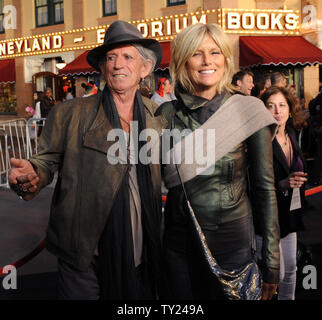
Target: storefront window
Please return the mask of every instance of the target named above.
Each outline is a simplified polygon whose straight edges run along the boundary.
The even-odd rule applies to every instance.
[[[167,4],[168,8],[170,6],[180,5],[185,4],[185,0],[167,0]]]
[[[64,5],[63,0],[36,0],[35,4],[36,6],[35,11],[36,9],[36,23],[37,27],[38,27],[57,24],[65,22],[64,21]]]
[[[117,12],[116,0],[103,0],[103,14],[104,16],[115,15]]]
[[[0,113],[16,113],[17,111],[17,105],[15,87],[15,83],[1,83],[0,86]]]
[[[3,0],[0,0],[0,33],[4,33],[5,32],[3,24],[4,17],[3,10]]]

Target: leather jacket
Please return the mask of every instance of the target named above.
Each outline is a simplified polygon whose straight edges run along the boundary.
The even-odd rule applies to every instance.
[[[274,182],[273,161],[271,141],[272,137],[268,127],[264,127],[237,146],[215,163],[215,168],[212,174],[197,176],[185,183],[187,194],[202,229],[213,230],[218,230],[223,223],[233,221],[254,213],[258,216],[263,229],[264,244],[263,253],[264,263],[263,278],[266,283],[278,283],[279,271],[279,234],[278,215],[275,192]],[[202,107],[203,103],[200,98],[184,94],[179,95],[176,90],[178,101],[175,107],[175,113],[173,103],[164,103],[158,111],[162,113],[170,125],[172,116],[174,116],[174,128],[181,130],[188,128],[194,130],[201,125],[191,115],[190,110]],[[166,219],[166,226],[178,231],[187,225],[187,214],[185,210],[185,202],[181,185],[169,190],[165,215]],[[255,196],[251,202],[247,181]],[[222,100],[221,105],[230,96],[228,95]]]
[[[107,150],[113,142],[107,141],[108,132],[112,129],[104,111],[99,94],[85,98],[80,98],[67,101],[54,108],[50,113],[40,139],[39,153],[33,156],[30,160],[40,179],[39,190],[51,182],[56,171],[58,171],[58,177],[52,201],[49,225],[47,230],[46,247],[51,252],[80,271],[86,271],[92,259],[100,237],[104,228],[123,177],[130,164],[112,164],[107,161]],[[167,124],[163,116],[155,117],[154,112],[158,106],[147,98],[141,97],[145,106],[146,120],[146,128],[153,128],[161,135],[162,128]],[[161,173],[159,164],[150,164],[152,182],[156,199],[161,204]],[[161,208],[159,213],[161,218]]]

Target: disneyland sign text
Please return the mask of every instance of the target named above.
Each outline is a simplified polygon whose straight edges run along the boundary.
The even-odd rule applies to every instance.
[[[32,53],[41,52],[54,49],[59,49],[63,47],[63,37],[59,35],[52,36],[44,36],[39,38],[21,39],[14,40],[0,43],[0,56],[12,55],[26,53]]]

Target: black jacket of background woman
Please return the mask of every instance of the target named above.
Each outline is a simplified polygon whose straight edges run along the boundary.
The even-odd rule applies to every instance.
[[[296,210],[290,211],[291,199],[292,199],[293,189],[289,187],[287,195],[284,195],[279,186],[279,182],[284,179],[288,177],[292,172],[288,166],[285,156],[276,138],[273,141],[273,158],[275,181],[276,192],[278,207],[279,214],[280,234],[281,239],[289,234],[289,233],[299,231],[304,229],[302,218],[305,202],[305,185],[304,183],[300,189],[301,201],[301,208]],[[306,166],[305,159],[303,155],[296,139],[296,135],[294,131],[289,127],[287,127],[287,131],[290,138],[292,142],[293,150],[293,159],[298,155],[302,161],[304,169],[303,171],[306,172]]]

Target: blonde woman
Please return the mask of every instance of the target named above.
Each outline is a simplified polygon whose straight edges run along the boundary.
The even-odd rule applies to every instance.
[[[178,168],[183,177],[185,189],[209,249],[221,268],[230,271],[236,270],[246,265],[252,258],[253,227],[250,200],[246,192],[247,186],[247,168],[249,167],[250,187],[256,190],[255,212],[259,214],[264,232],[264,259],[262,299],[271,299],[278,283],[279,263],[279,250],[278,246],[279,234],[276,200],[274,189],[274,179],[271,142],[276,123],[261,101],[253,97],[248,97],[233,93],[231,83],[233,72],[233,61],[230,43],[218,25],[212,24],[197,24],[184,29],[179,33],[173,43],[170,71],[175,87],[176,102],[168,102],[159,107],[158,112],[163,114],[167,119],[171,129],[177,129],[181,132],[185,129],[194,130],[208,124],[215,117],[213,126],[216,130],[216,161],[207,174],[193,175],[181,163]],[[220,299],[224,298],[219,287],[213,286],[193,236],[195,230],[191,223],[182,186],[176,178],[176,171],[170,165],[166,165],[164,179],[169,191],[165,211],[164,249],[172,294],[174,299]]]

